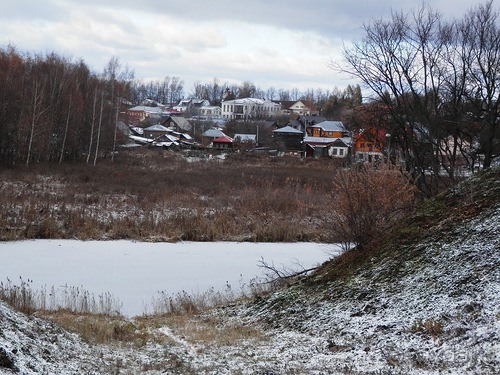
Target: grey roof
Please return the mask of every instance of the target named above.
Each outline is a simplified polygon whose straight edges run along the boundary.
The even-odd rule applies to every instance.
[[[327,144],[334,144],[335,142],[335,146],[340,147],[345,147],[341,145],[344,144],[346,148],[347,147],[351,146],[352,140],[350,137],[338,138],[315,137],[314,137],[310,136],[307,136],[303,138],[305,143]]]
[[[148,131],[158,131],[167,132],[168,130],[169,129],[160,124],[156,124],[148,127],[143,130]]]
[[[134,111],[142,111],[150,113],[158,113],[162,112],[162,109],[159,107],[141,106],[135,106],[137,107],[130,108],[127,110]]]
[[[281,133],[298,134],[302,134],[304,133],[290,126],[285,126],[285,127],[274,130],[273,129],[273,133]]]
[[[211,138],[216,138],[225,136],[225,135],[220,129],[212,128],[210,129],[209,129],[203,133],[203,136]]]
[[[190,131],[192,130],[192,126],[190,122],[185,118],[180,116],[172,116],[171,119],[171,121],[175,123],[181,129],[185,131]]]
[[[347,130],[341,121],[324,121],[320,123],[312,126],[310,127],[316,128],[320,128],[326,131],[338,131],[342,132]]]

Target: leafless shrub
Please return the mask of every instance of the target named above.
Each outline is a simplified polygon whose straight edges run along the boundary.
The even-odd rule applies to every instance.
[[[387,230],[399,220],[408,214],[414,208],[415,198],[415,188],[397,168],[387,164],[379,164],[377,165],[364,165],[356,169],[342,169],[337,172],[333,185],[332,204],[332,213],[327,218],[333,232],[338,240],[343,244],[344,250],[350,249],[353,245],[358,249],[370,240]]]

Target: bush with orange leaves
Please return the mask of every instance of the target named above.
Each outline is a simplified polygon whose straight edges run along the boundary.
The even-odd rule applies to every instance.
[[[401,172],[398,168],[387,164],[369,164],[350,169],[339,169],[333,184],[333,207],[332,214],[329,220],[334,234],[345,250],[354,249],[360,249],[370,240],[381,234],[413,210],[415,204],[416,188]]]

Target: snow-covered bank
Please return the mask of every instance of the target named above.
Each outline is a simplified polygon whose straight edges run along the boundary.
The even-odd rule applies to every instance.
[[[500,208],[489,213],[455,228],[455,236],[443,236],[440,240],[431,239],[414,245],[418,250],[418,267],[405,263],[398,280],[384,280],[394,265],[390,258],[358,274],[348,287],[337,287],[335,282],[320,288],[308,289],[296,285],[257,301],[233,304],[190,318],[194,331],[203,330],[207,321],[220,331],[251,326],[263,335],[236,340],[202,341],[194,339],[176,326],[157,327],[157,333],[167,336],[168,344],[147,344],[141,347],[91,346],[49,323],[14,312],[0,302],[0,351],[1,374],[107,374],[113,371],[134,374],[331,374],[403,374],[436,375],[445,373],[455,375],[498,374],[500,369],[500,238],[497,232],[500,225]]]
[[[358,250],[344,254],[323,265],[311,276],[291,281],[287,286],[272,293],[259,295],[251,300],[239,300],[201,313],[151,317],[126,321],[134,330],[144,328],[149,333],[148,340],[115,341],[111,345],[87,346],[75,337],[39,319],[21,315],[0,302],[0,373],[37,374],[41,373],[66,375],[78,373],[99,374],[119,373],[156,375],[165,373],[189,375],[208,374],[317,374],[383,375],[387,374],[442,375],[496,375],[500,373],[500,238],[500,171],[486,179],[471,180],[473,185],[458,188],[427,203],[410,219],[387,236]]]
[[[338,247],[333,245],[313,243],[188,242],[170,243],[152,243],[129,241],[36,240],[32,241],[6,242],[0,243],[0,282],[8,278],[15,282],[28,279],[33,280],[31,287],[36,290],[46,284],[47,288],[80,287],[96,295],[108,293],[123,303],[122,313],[128,316],[134,316],[149,312],[152,298],[158,297],[158,293],[174,294],[184,291],[188,293],[202,293],[211,288],[222,291],[229,285],[235,292],[248,285],[252,280],[263,276],[263,270],[257,266],[262,257],[269,263],[274,263],[278,267],[295,267],[297,263],[306,268],[319,264],[338,253]]]

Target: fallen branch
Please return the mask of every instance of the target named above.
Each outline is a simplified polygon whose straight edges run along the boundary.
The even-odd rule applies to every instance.
[[[284,266],[280,269],[275,266],[273,261],[270,265],[262,256],[261,259],[258,263],[258,267],[265,270],[264,274],[266,279],[266,283],[272,283],[278,281],[283,281],[295,278],[302,275],[306,274],[317,269],[318,267],[305,268],[298,262],[294,263],[302,269],[298,270],[284,267]]]

